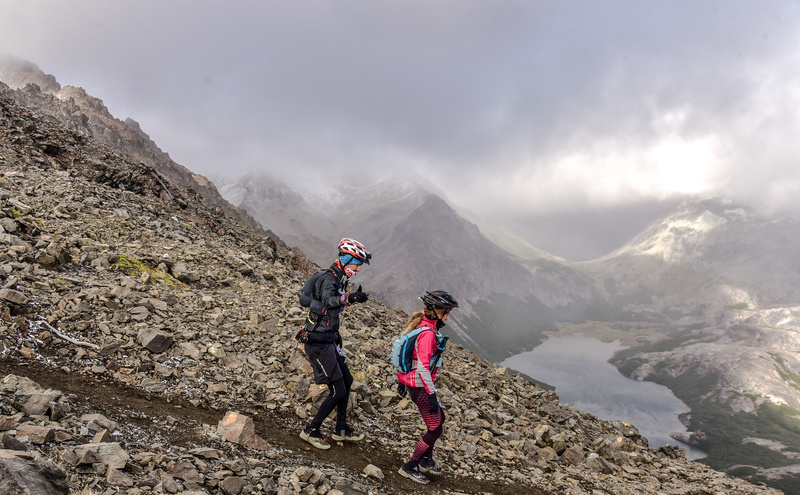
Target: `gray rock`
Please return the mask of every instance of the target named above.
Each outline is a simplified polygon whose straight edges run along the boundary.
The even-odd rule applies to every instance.
[[[17,437],[27,437],[30,443],[37,445],[48,443],[53,441],[55,437],[55,433],[52,428],[39,426],[28,423],[23,423],[18,426],[17,431]]]
[[[111,486],[130,487],[134,485],[133,481],[130,476],[116,468],[108,468],[106,475],[106,482]]]
[[[152,328],[145,328],[138,333],[137,340],[142,346],[152,352],[158,354],[164,352],[171,347],[174,342],[174,338],[171,334]]]
[[[97,431],[104,430],[113,432],[118,428],[118,424],[114,421],[101,414],[93,413],[81,415],[80,420],[83,422],[88,424],[90,429],[93,429],[92,424],[98,425]]]
[[[50,390],[43,392],[39,392],[30,394],[21,409],[29,416],[36,415],[43,415],[50,408],[51,404],[58,401],[61,396],[61,392],[57,391]]]
[[[0,493],[18,495],[50,495],[67,494],[69,490],[67,479],[67,473],[55,465],[49,462],[35,459],[17,451],[0,450]]]
[[[384,475],[381,469],[376,466],[372,464],[368,464],[363,471],[366,476],[371,477],[382,480],[384,479]]]
[[[129,454],[117,443],[112,442],[110,443],[94,443],[79,445],[73,448],[73,451],[80,457],[88,453],[99,462],[111,468],[123,469],[130,458]]]
[[[9,289],[0,289],[0,298],[13,304],[20,305],[24,305],[28,304],[29,300],[23,293],[15,290]]]

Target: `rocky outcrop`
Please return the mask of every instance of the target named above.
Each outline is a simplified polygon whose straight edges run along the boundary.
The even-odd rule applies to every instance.
[[[0,55],[0,80],[13,89],[20,89],[25,87],[29,84],[34,84],[42,91],[48,93],[56,93],[62,88],[54,76],[43,72],[35,64],[18,58],[7,55]]]
[[[65,126],[81,135],[90,137],[156,170],[178,189],[190,189],[196,192],[205,204],[211,208],[218,208],[225,215],[252,228],[261,229],[260,225],[245,211],[232,205],[222,198],[214,185],[204,177],[193,173],[183,166],[176,163],[153,142],[135,121],[128,119],[124,122],[112,116],[102,101],[88,94],[82,88],[70,86],[61,87],[53,76],[42,72],[35,64],[17,59],[3,57],[0,61],[0,83],[0,92],[14,99],[19,103],[33,107],[60,120]]]
[[[0,493],[8,494],[33,495],[52,495],[68,493],[67,477],[66,472],[50,462],[40,460],[29,453],[11,449],[0,449]]]
[[[406,493],[418,489],[395,472],[416,443],[422,427],[414,405],[394,393],[395,377],[387,354],[407,315],[373,301],[347,309],[341,331],[354,378],[350,421],[369,433],[366,443],[334,446],[331,456],[308,448],[296,435],[314,411],[324,392],[312,384],[309,364],[293,339],[303,312],[295,299],[302,282],[316,267],[279,241],[228,219],[154,170],[0,94],[0,324],[3,378],[0,388],[0,420],[4,448],[30,454],[64,471],[70,493],[305,493]],[[777,493],[687,460],[678,448],[651,450],[633,425],[602,420],[560,404],[556,395],[453,344],[440,377],[440,396],[447,411],[447,427],[436,455],[449,471],[432,484],[429,492],[556,493]],[[241,426],[227,431],[226,421]]]

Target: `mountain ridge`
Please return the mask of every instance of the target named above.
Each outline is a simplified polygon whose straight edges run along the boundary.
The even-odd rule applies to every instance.
[[[154,143],[135,121],[128,119],[122,121],[112,116],[101,100],[88,94],[83,88],[68,86],[62,87],[52,75],[46,74],[34,64],[10,57],[1,57],[0,62],[0,92],[13,98],[19,103],[35,107],[57,118],[76,131],[94,138],[116,149],[122,150],[161,172],[172,183],[195,190],[209,206],[220,208],[226,215],[254,228],[262,228],[247,212],[232,205],[221,197],[214,184],[202,175],[196,174],[174,161]]]

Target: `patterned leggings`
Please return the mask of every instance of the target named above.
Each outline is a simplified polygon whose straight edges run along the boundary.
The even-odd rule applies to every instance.
[[[408,389],[410,398],[417,406],[427,427],[427,430],[418,443],[410,459],[410,462],[418,462],[423,457],[432,457],[434,444],[443,432],[443,425],[445,417],[444,410],[440,407],[438,412],[434,414],[429,413],[430,405],[430,399],[424,388],[410,387]]]

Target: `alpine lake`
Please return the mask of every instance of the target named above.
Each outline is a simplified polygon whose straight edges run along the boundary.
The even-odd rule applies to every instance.
[[[635,426],[648,441],[651,448],[669,444],[678,446],[686,450],[686,458],[698,459],[707,455],[704,451],[669,437],[671,432],[685,432],[686,428],[678,419],[679,414],[688,412],[689,408],[682,402],[665,386],[650,382],[633,380],[621,374],[609,361],[615,352],[625,348],[619,341],[605,342],[578,334],[554,335],[532,350],[509,357],[499,364],[521,373],[555,388],[561,402],[579,410],[590,413],[603,420],[620,420]]]

